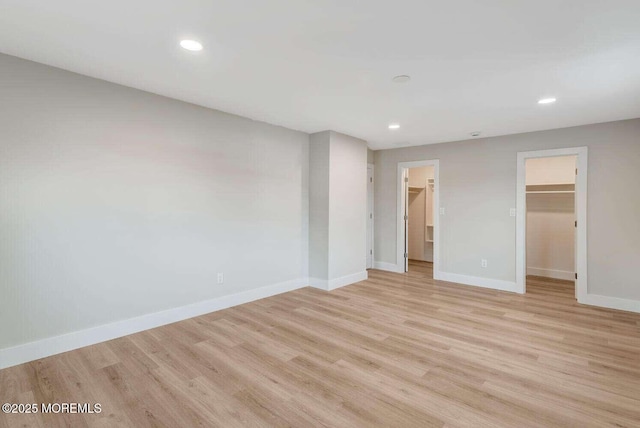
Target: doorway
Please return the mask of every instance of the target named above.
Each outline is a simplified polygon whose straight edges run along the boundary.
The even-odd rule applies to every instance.
[[[575,181],[576,155],[568,156],[530,158],[525,161],[526,179],[526,277],[527,287],[575,296],[574,276],[576,271],[575,266]]]
[[[398,164],[398,213],[397,268],[398,272],[410,272],[418,277],[439,279],[439,216],[435,214],[439,213],[439,160],[427,160],[413,162],[402,162]]]
[[[530,287],[551,288],[558,292],[570,293],[581,302],[586,294],[586,196],[587,148],[572,148],[518,153],[517,215],[516,224],[516,267],[518,291],[525,294],[528,281]]]

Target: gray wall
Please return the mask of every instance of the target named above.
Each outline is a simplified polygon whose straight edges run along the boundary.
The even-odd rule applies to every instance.
[[[582,146],[589,147],[588,206],[588,257],[589,293],[632,299],[640,299],[640,283],[637,278],[637,265],[640,258],[640,195],[638,188],[640,181],[640,119],[631,120],[460,142],[376,151],[375,226],[375,254],[378,261],[396,264],[396,196],[397,162],[440,158],[440,189],[441,207],[446,208],[446,215],[441,217],[441,270],[445,272],[510,281],[515,281],[515,217],[509,217],[509,209],[516,206],[516,152],[523,151]],[[479,261],[484,258],[488,260],[488,268],[482,268]]]
[[[329,197],[330,183],[329,179],[330,167],[330,131],[325,131],[310,135],[310,173],[309,188],[310,200],[309,205],[310,209],[309,216],[310,229],[309,240],[310,244],[309,251],[310,258],[309,275],[314,278],[323,279],[329,279]]]
[[[324,280],[332,280],[355,274],[362,273],[366,270],[366,244],[367,150],[365,141],[332,131],[326,131],[310,135],[310,276],[315,279]]]
[[[308,135],[172,100],[0,54],[0,326],[0,349],[10,346],[272,284],[304,278],[308,275]],[[216,272],[225,272],[225,284],[216,285]]]
[[[367,163],[370,164],[374,164],[375,160],[375,153],[373,150],[369,149],[367,149]]]
[[[329,279],[333,279],[364,272],[366,267],[367,164],[366,141],[331,131],[330,171],[329,240]]]

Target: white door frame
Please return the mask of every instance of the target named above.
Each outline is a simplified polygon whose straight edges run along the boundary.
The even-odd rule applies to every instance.
[[[440,279],[440,210],[439,159],[427,160],[405,162],[399,162],[397,169],[397,241],[396,245],[397,249],[396,264],[396,268],[397,272],[404,272],[405,249],[405,226],[403,209],[405,202],[405,183],[403,179],[406,170],[417,167],[430,166],[434,166],[434,185],[433,208],[434,235],[433,252],[433,273],[434,279]]]
[[[367,182],[367,224],[371,219],[369,230],[367,231],[370,235],[371,243],[371,248],[366,250],[368,251],[371,250],[370,258],[371,264],[367,264],[367,268],[373,268],[375,264],[375,249],[374,236],[375,224],[374,226],[375,218],[374,212],[375,210],[374,200],[375,188],[375,179],[373,179],[371,187]],[[375,176],[375,168],[374,164],[368,163],[367,166],[367,180],[369,177],[369,170],[371,170],[371,177],[374,178]]]
[[[557,149],[522,152],[517,152],[517,181],[516,220],[516,288],[517,292],[524,294],[526,290],[526,166],[526,160],[532,158],[539,158],[577,155],[576,165],[578,172],[575,185],[576,195],[576,217],[577,221],[576,234],[576,270],[577,276],[576,283],[576,295],[579,303],[585,303],[587,294],[587,183],[588,147],[576,147]]]

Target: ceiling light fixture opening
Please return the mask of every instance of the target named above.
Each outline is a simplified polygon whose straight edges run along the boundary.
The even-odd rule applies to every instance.
[[[191,51],[198,52],[196,51],[200,51],[204,48],[200,42],[193,40],[183,40],[180,42],[180,46],[185,49]]]
[[[400,128],[400,125],[396,123],[391,123],[393,124],[389,124],[388,127],[391,130],[395,130]]]
[[[482,134],[481,133],[480,131],[475,131],[470,133],[470,135],[473,137],[478,137]]]
[[[557,99],[553,97],[549,97],[547,98],[543,98],[538,101],[538,104],[549,104],[554,103],[558,100]]]

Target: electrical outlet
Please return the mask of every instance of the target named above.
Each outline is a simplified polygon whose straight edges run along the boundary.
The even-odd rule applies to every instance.
[[[486,259],[482,259],[481,262],[481,267],[486,268],[487,266],[487,261]]]
[[[224,276],[223,273],[218,273],[217,276],[217,284],[223,284],[224,280]]]
[[[446,208],[442,207],[440,209],[440,215],[445,215],[445,209]]]

